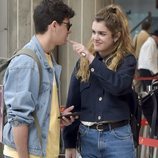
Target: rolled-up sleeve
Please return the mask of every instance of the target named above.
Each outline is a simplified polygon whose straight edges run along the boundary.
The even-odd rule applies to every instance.
[[[21,55],[12,60],[5,74],[4,81],[4,99],[7,110],[7,116],[8,122],[14,125],[15,121],[21,124],[31,124],[34,120],[32,113],[35,109],[36,108],[38,95],[39,89],[39,79],[38,68],[36,62],[31,58],[27,56]],[[22,60],[23,62],[20,61]]]

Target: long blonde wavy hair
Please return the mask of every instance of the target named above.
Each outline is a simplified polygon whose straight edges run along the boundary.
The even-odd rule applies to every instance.
[[[104,21],[106,26],[112,34],[112,37],[115,37],[120,31],[120,36],[118,40],[114,44],[112,52],[107,59],[106,58],[105,65],[111,70],[116,71],[119,64],[122,60],[126,54],[132,53],[133,54],[134,50],[132,46],[132,42],[128,25],[128,21],[120,6],[113,4],[111,5],[109,5],[99,11],[96,15],[94,20],[98,22],[100,22]],[[77,73],[77,77],[81,79],[81,81],[88,81],[90,74],[89,66],[89,62],[85,57],[81,57],[80,61],[80,65],[79,69]],[[93,44],[91,39],[88,45],[88,48],[89,52],[95,56],[96,56],[96,52],[94,49]]]

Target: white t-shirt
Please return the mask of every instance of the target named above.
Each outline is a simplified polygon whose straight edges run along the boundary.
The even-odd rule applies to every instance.
[[[155,41],[152,37],[149,37],[147,40],[142,46],[140,50],[140,53],[138,59],[138,69],[146,69],[151,71],[151,73],[156,74],[154,73],[158,73],[158,50],[157,45]]]

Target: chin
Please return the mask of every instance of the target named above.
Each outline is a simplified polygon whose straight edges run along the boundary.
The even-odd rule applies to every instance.
[[[62,43],[62,44],[66,44],[67,43],[67,39],[65,39]]]
[[[102,48],[100,46],[94,45],[94,49],[96,50],[100,50]]]
[[[58,46],[63,45],[67,43],[67,41],[63,41],[63,42],[58,43]]]
[[[94,50],[98,52],[101,51],[102,51],[102,49],[95,47],[94,46]]]

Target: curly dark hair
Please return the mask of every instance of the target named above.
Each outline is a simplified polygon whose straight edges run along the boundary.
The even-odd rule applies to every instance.
[[[34,9],[34,13],[33,17],[35,26],[35,32],[38,33],[42,34],[46,32],[49,24],[51,24],[51,22],[55,20],[56,21],[60,24],[62,23],[65,18],[67,18],[69,19],[73,17],[75,13],[70,7],[65,4],[64,3],[62,0],[44,0]]]

